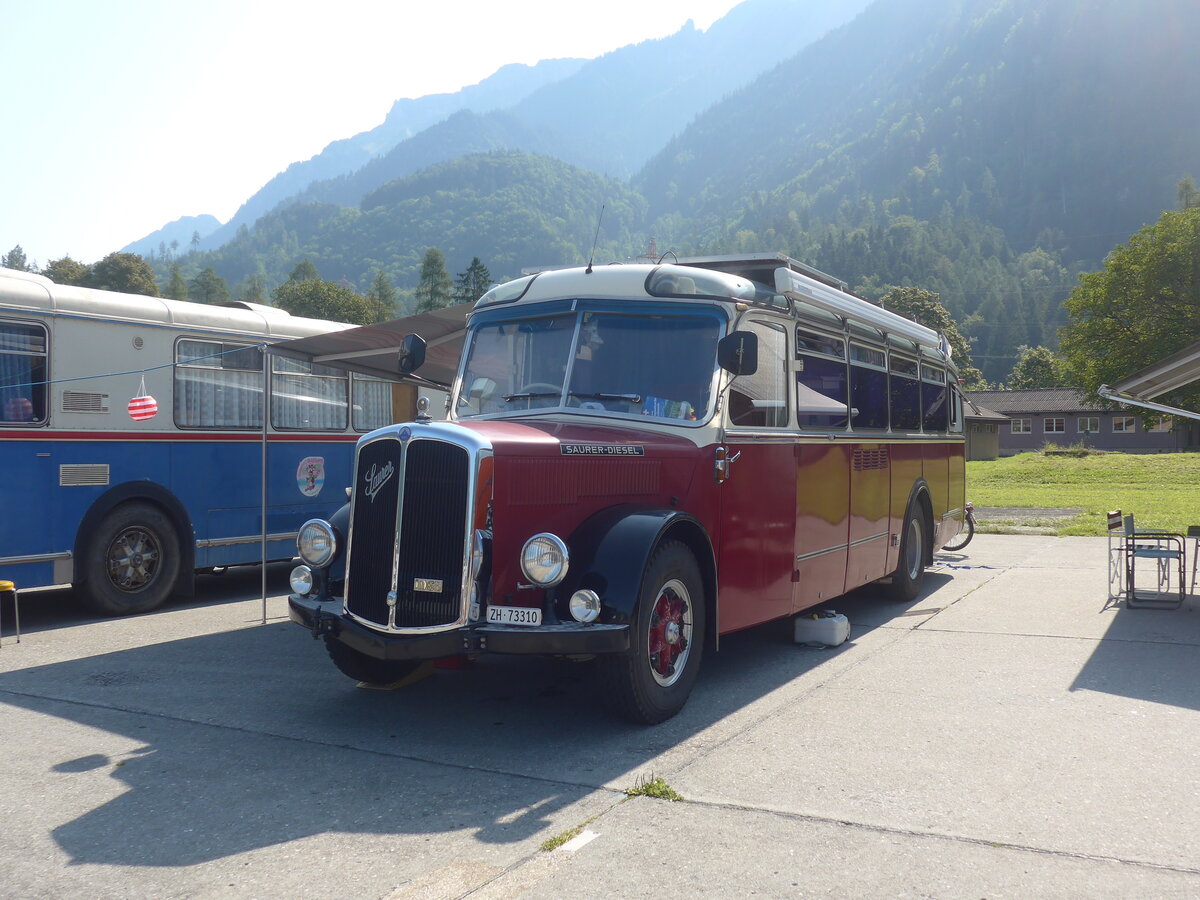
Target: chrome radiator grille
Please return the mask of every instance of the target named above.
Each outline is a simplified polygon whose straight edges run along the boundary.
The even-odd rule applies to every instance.
[[[459,619],[462,607],[462,582],[469,510],[470,455],[465,448],[445,441],[417,439],[404,443],[394,439],[380,439],[363,446],[359,456],[351,525],[351,544],[347,563],[346,610],[363,621],[398,628],[418,628],[452,624]],[[389,622],[388,594],[394,590],[396,595],[394,618]]]

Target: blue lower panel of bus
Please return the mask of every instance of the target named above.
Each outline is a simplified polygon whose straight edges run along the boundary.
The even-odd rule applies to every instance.
[[[180,542],[194,544],[196,568],[252,563],[261,559],[262,447],[251,435],[195,435],[195,439],[181,440],[177,432],[150,432],[134,440],[113,440],[76,432],[57,440],[52,432],[30,433],[28,437],[0,442],[0,469],[8,474],[2,500],[7,513],[0,517],[0,578],[16,581],[19,588],[63,583],[79,560],[29,563],[20,559],[75,552],[81,524],[119,498],[121,502],[173,504],[190,522],[190,533],[178,534]],[[267,518],[268,556],[276,560],[295,556],[294,534],[307,518],[331,516],[345,501],[345,491],[352,474],[354,441],[347,436],[337,440],[271,440],[268,453]]]

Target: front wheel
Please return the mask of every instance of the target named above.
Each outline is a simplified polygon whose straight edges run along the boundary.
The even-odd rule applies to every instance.
[[[86,580],[77,586],[83,601],[94,611],[105,616],[118,616],[146,612],[160,606],[174,589],[181,567],[181,548],[175,525],[161,509],[147,503],[133,502],[121,505],[106,515],[89,540],[82,558]]]
[[[643,577],[629,652],[601,659],[605,702],[618,714],[640,724],[657,724],[675,715],[686,703],[697,676],[704,644],[705,622],[705,595],[700,569],[691,551],[682,543],[674,541],[662,544],[652,557]]]
[[[402,660],[383,660],[368,656],[326,635],[324,639],[327,653],[337,668],[344,674],[356,681],[374,685],[386,685],[395,683],[413,672],[420,665],[420,661]]]
[[[924,510],[920,503],[915,502],[906,516],[901,538],[898,567],[893,574],[889,592],[891,599],[900,602],[908,602],[916,598],[919,593],[925,574],[926,544],[928,531],[926,526]]]

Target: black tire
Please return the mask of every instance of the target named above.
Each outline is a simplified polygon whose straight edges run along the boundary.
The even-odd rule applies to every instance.
[[[914,500],[906,516],[901,538],[899,560],[897,568],[893,574],[888,590],[891,599],[898,602],[910,602],[918,596],[924,579],[927,553],[928,530],[922,505]]]
[[[686,703],[698,674],[705,638],[705,593],[699,566],[690,550],[681,542],[669,541],[660,546],[652,556],[642,579],[629,652],[600,658],[601,680],[605,703],[618,715],[640,724],[657,724],[675,715]]]
[[[327,635],[324,640],[327,653],[335,665],[343,674],[356,681],[376,685],[385,685],[394,683],[412,673],[420,665],[420,661],[400,660],[383,660],[368,656]]]
[[[969,544],[973,537],[975,532],[975,524],[972,516],[967,516],[964,527],[952,542],[943,545],[942,549],[951,552],[960,550],[964,548]]]
[[[142,502],[130,502],[117,507],[106,515],[88,540],[82,562],[86,580],[77,585],[79,596],[92,611],[105,616],[121,616],[146,612],[161,606],[174,590],[180,574],[182,553],[176,527],[167,514],[158,507]]]

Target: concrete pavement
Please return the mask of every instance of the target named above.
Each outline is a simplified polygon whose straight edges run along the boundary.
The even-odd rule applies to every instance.
[[[361,691],[337,672],[306,633],[285,621],[285,599],[273,595],[263,626],[254,570],[206,581],[198,602],[131,619],[91,621],[73,613],[66,591],[24,596],[21,645],[5,630],[0,660],[0,895],[16,897],[351,897],[356,898],[741,896],[796,897],[1192,897],[1200,895],[1200,773],[1200,601],[1176,611],[1130,610],[1107,602],[1106,539],[983,534],[961,553],[941,554],[918,601],[897,607],[869,588],[830,604],[852,620],[851,641],[833,651],[795,646],[778,623],[727,637],[719,654],[708,657],[692,699],[679,717],[652,729],[616,722],[596,705],[591,666],[549,660],[489,658],[463,671],[441,670],[400,692]],[[678,803],[624,795],[625,788],[658,775],[686,798]],[[539,849],[544,840],[579,829],[584,836],[550,853]],[[273,591],[282,591],[286,569],[271,572]]]

